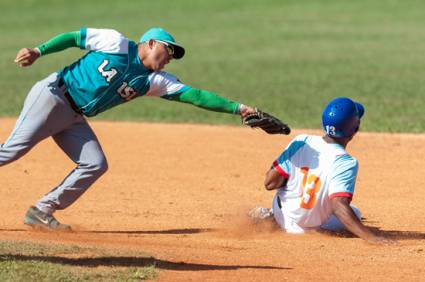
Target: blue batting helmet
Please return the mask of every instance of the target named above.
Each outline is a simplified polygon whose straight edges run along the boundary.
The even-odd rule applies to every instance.
[[[340,97],[332,100],[325,108],[322,115],[322,122],[323,128],[327,135],[338,138],[343,137],[350,137],[354,135],[358,130],[360,125],[360,120],[364,113],[364,107],[359,103],[355,102],[348,98],[344,97]]]

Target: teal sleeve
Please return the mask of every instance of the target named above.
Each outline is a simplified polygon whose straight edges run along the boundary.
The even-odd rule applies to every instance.
[[[193,88],[189,88],[189,89],[181,93],[177,94],[163,96],[163,98],[175,101],[192,104],[201,108],[206,109],[212,111],[229,113],[234,114],[239,114],[239,107],[240,103],[231,101],[212,92],[207,91]]]
[[[71,32],[63,33],[58,35],[46,42],[36,47],[40,50],[41,55],[45,55],[61,51],[68,48],[73,47],[80,47],[81,41],[81,32],[79,31],[73,31],[75,32]]]

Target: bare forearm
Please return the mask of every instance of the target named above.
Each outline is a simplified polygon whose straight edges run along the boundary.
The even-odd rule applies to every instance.
[[[339,219],[350,232],[365,240],[370,240],[370,239],[375,237],[376,236],[370,229],[363,225],[359,219],[356,216],[352,210],[351,207],[343,205],[339,205],[339,208],[334,211],[335,216]]]
[[[374,234],[370,229],[363,225],[359,219],[356,216],[350,206],[350,199],[343,197],[338,197],[331,199],[332,210],[336,217],[343,223],[347,230],[370,243],[377,244],[396,244],[397,241]]]

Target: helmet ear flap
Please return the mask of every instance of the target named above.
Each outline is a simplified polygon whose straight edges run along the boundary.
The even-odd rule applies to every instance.
[[[355,102],[356,107],[357,109],[358,115],[360,119],[363,117],[365,110],[363,105],[359,103]]]
[[[343,126],[343,137],[350,137],[352,136],[359,130],[360,126],[360,118],[357,116],[353,116],[352,118],[346,121],[346,122]]]

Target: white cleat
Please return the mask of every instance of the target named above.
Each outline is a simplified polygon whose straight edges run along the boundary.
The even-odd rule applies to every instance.
[[[256,207],[254,208],[248,212],[248,216],[256,220],[263,220],[273,216],[273,214],[272,209],[267,208],[263,207]]]

